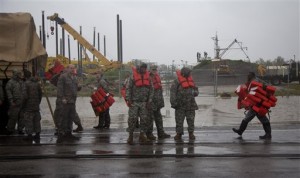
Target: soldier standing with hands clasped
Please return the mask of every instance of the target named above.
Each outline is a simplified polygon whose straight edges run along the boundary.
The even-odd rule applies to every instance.
[[[186,118],[188,126],[189,138],[191,140],[195,140],[194,131],[194,126],[195,112],[198,108],[197,103],[196,105],[195,97],[199,95],[198,89],[195,85],[191,75],[191,69],[184,67],[180,70],[176,71],[177,77],[174,81],[171,87],[170,92],[170,99],[171,107],[175,109],[176,132],[178,134],[173,138],[177,141],[182,139],[182,135],[184,134],[183,127],[184,123],[184,119]]]

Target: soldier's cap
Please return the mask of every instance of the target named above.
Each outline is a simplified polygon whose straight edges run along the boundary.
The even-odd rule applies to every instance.
[[[147,64],[145,63],[141,63],[140,68],[147,68]]]
[[[150,68],[152,70],[156,70],[157,69],[157,65],[151,65]]]

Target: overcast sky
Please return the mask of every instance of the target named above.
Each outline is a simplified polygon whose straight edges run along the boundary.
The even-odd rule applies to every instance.
[[[101,52],[103,52],[103,35],[106,35],[107,51],[107,58],[117,60],[117,28],[116,15],[119,14],[123,24],[123,61],[129,61],[133,59],[144,59],[161,64],[171,64],[173,60],[180,65],[182,59],[192,65],[196,63],[196,53],[207,51],[209,57],[214,57],[214,42],[211,38],[217,33],[219,38],[219,47],[226,48],[235,38],[239,41],[243,42],[243,46],[248,47],[247,53],[252,62],[260,58],[271,59],[281,56],[286,59],[291,59],[295,55],[299,60],[299,27],[299,13],[300,5],[299,0],[218,0],[211,1],[207,0],[162,0],[78,0],[74,1],[68,0],[0,0],[0,12],[28,12],[32,14],[38,31],[42,21],[41,12],[45,10],[45,16],[51,15],[55,12],[74,28],[79,30],[79,26],[83,26],[83,35],[91,44],[93,40],[93,26],[101,36]],[[47,51],[49,56],[55,56],[55,37],[50,34],[50,23],[47,19],[46,27],[50,37],[47,41]],[[241,50],[232,49],[222,57],[234,59],[247,59]],[[77,44],[71,37],[71,58],[77,58]],[[61,28],[58,33],[61,35]]]

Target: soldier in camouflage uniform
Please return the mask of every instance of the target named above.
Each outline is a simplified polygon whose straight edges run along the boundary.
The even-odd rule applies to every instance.
[[[9,118],[7,126],[7,129],[10,135],[11,134],[15,131],[15,127],[17,123],[18,126],[18,133],[23,135],[24,134],[23,132],[24,124],[22,120],[21,120],[19,116],[22,106],[22,79],[21,81],[22,76],[22,72],[16,69],[14,69],[12,78],[9,80],[6,86],[6,91],[9,103],[9,110],[8,112]]]
[[[139,68],[133,68],[133,74],[130,78],[127,84],[126,89],[126,99],[128,103],[129,108],[128,115],[129,115],[128,120],[128,127],[127,131],[129,132],[129,136],[127,142],[129,145],[133,144],[133,134],[138,117],[140,117],[140,134],[139,139],[140,143],[145,143],[149,141],[145,135],[147,128],[146,124],[150,122],[148,115],[148,107],[150,109],[153,96],[153,88],[149,73],[147,70],[147,64],[142,63]]]
[[[106,111],[99,113],[99,121],[97,126],[94,126],[95,129],[100,129],[105,128],[109,129],[110,127],[110,122],[111,120],[109,112],[109,107]],[[105,93],[109,93],[109,91],[108,82],[104,79],[103,74],[102,70],[101,72],[100,70],[98,77],[98,87],[96,88],[100,88],[101,87],[104,91]]]
[[[180,70],[176,71],[177,75],[177,79],[175,80],[171,86],[170,93],[170,99],[171,107],[175,109],[176,131],[177,135],[173,138],[177,141],[177,140],[181,140],[182,135],[184,134],[183,127],[184,123],[184,119],[186,118],[188,126],[189,137],[190,141],[195,139],[194,132],[194,124],[195,112],[198,108],[194,97],[199,95],[198,89],[195,85],[191,76],[191,69],[184,67]]]
[[[57,98],[56,101],[56,106],[54,112],[54,122],[56,129],[56,131],[54,135],[57,135],[58,133],[58,132],[60,125],[60,120],[58,120],[62,117],[60,117],[61,113],[63,110],[63,105],[62,98]],[[74,132],[82,132],[83,130],[83,129],[80,118],[76,110],[74,121],[73,119],[73,121],[77,127],[77,128],[72,131]],[[66,72],[68,70],[66,69],[62,72]]]
[[[26,133],[28,134],[28,138],[32,138],[32,134],[35,133],[34,137],[33,137],[36,141],[40,139],[41,125],[40,120],[41,120],[40,109],[39,105],[40,105],[42,98],[42,92],[40,84],[38,83],[38,79],[35,77],[31,77],[25,81],[22,94],[23,94],[23,103],[24,121]]]
[[[70,64],[69,64],[66,69],[64,73],[60,75],[57,86],[57,98],[61,98],[62,106],[62,111],[64,112],[59,112],[59,131],[58,136],[61,138],[65,137],[66,138],[77,138],[72,135],[72,126],[74,119],[75,121],[76,113],[76,107],[77,91],[79,90],[78,83],[76,76],[76,69],[74,65]]]
[[[152,99],[151,108],[149,112],[150,122],[147,126],[148,126],[148,130],[146,134],[149,140],[155,140],[156,138],[153,134],[153,121],[154,119],[157,129],[158,138],[161,139],[168,138],[171,136],[164,132],[162,115],[160,110],[164,107],[164,103],[163,92],[160,77],[157,72],[157,66],[156,65],[150,66],[150,77],[153,85],[154,91],[153,97]]]

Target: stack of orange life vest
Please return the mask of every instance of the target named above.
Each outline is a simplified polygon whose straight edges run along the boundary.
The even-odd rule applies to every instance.
[[[261,83],[256,81],[252,81],[249,85],[248,87],[245,85],[239,85],[235,92],[238,96],[238,109],[244,108],[248,109],[251,108],[257,113],[261,116],[265,116],[268,112],[270,108],[276,106],[277,99],[274,95],[276,88],[272,86],[267,86]]]
[[[57,60],[56,59],[54,66],[47,71],[49,72],[45,72],[45,78],[51,82],[49,83],[51,83],[56,86],[57,86],[58,79],[61,73],[64,69],[65,67]]]
[[[97,91],[94,92],[91,96],[92,101],[90,102],[97,117],[99,114],[100,113],[106,111],[115,101],[113,97],[110,93],[105,93],[105,92],[101,86]]]

